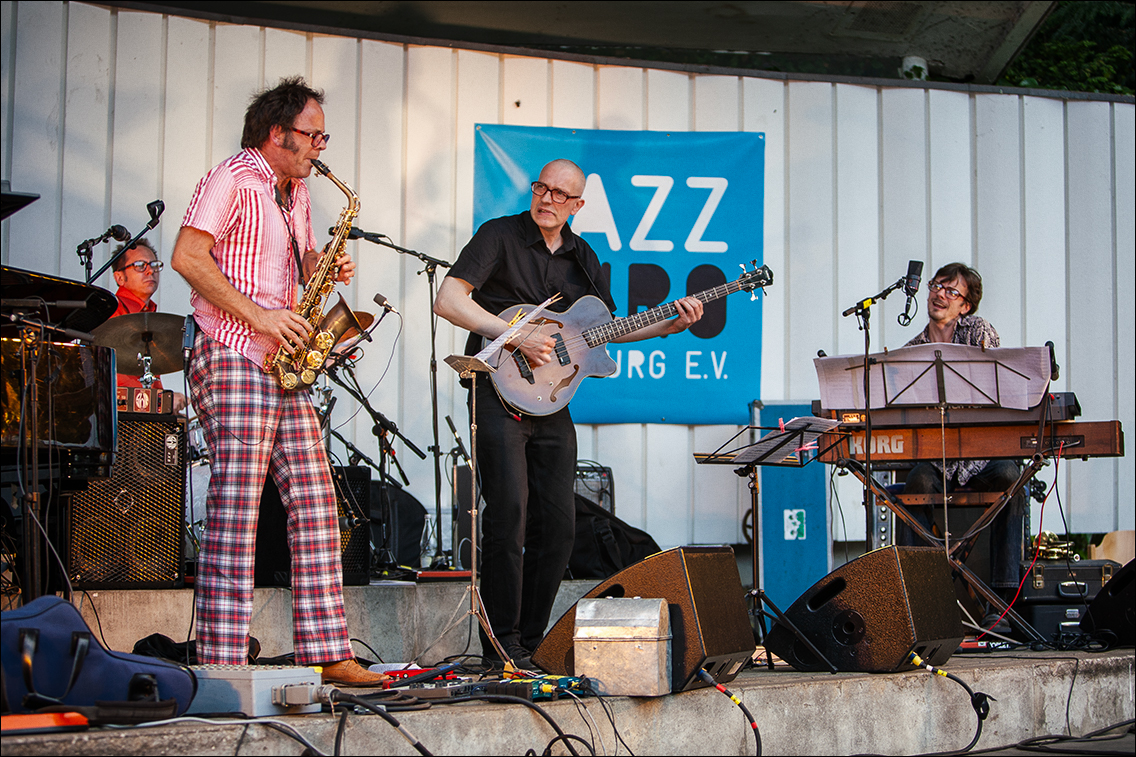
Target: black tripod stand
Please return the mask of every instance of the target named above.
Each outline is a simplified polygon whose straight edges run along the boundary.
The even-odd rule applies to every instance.
[[[389,485],[392,480],[388,472],[388,465],[392,462],[405,486],[410,482],[397,459],[390,437],[401,439],[409,449],[423,460],[427,455],[399,431],[397,425],[371,406],[358,384],[353,368],[349,362],[330,366],[326,375],[342,388],[368,412],[373,421],[372,432],[378,440],[380,451],[380,460],[377,466],[368,458],[367,462],[379,471],[380,513],[381,519],[380,530],[382,537],[380,545],[376,545],[375,568],[381,574],[390,574],[401,570],[391,548],[391,534],[392,512]],[[350,445],[348,449],[354,449],[352,455],[358,454],[361,460],[365,457]],[[339,434],[333,431],[336,437],[348,444]],[[344,376],[340,375],[341,368]]]

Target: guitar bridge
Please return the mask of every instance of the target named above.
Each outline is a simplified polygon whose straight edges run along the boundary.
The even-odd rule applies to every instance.
[[[521,376],[531,385],[535,384],[535,377],[525,357],[518,349],[511,354],[518,367]]]
[[[554,333],[552,336],[555,342],[555,352],[560,365],[565,366],[569,365],[571,361],[567,348],[560,333]]]

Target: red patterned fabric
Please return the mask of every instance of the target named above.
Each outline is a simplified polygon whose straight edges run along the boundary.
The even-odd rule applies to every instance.
[[[293,640],[296,664],[307,665],[344,660],[352,657],[343,604],[340,542],[334,488],[315,413],[307,393],[283,391],[271,376],[220,342],[199,331],[190,367],[191,399],[200,421],[213,462],[206,504],[207,514],[202,550],[197,564],[196,591],[198,657],[202,664],[245,664],[254,585],[255,533],[266,473],[276,481],[288,520],[288,536],[292,557]]]
[[[285,208],[277,204],[275,197],[276,176],[259,150],[251,147],[220,163],[200,181],[189,204],[182,224],[210,234],[214,240],[212,255],[222,273],[237,290],[265,309],[294,309],[296,305],[298,274],[291,244],[293,234],[301,254],[317,245],[311,223],[310,197],[305,182],[291,180],[291,195]],[[209,302],[194,290],[190,296],[199,328],[257,365],[262,365],[266,356],[277,349],[278,343],[270,337],[252,330],[250,326]]]
[[[144,303],[131,291],[125,287],[119,287],[116,293],[118,307],[111,317],[142,312],[155,312],[158,308],[152,300]],[[117,386],[142,388],[140,378],[124,374],[117,374]],[[160,378],[156,377],[152,387],[162,391],[163,387]]]

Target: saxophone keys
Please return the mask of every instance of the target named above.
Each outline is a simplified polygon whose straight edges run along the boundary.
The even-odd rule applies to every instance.
[[[304,366],[309,369],[318,369],[323,365],[325,358],[325,353],[315,350],[307,352],[303,362]]]
[[[295,373],[288,372],[281,375],[280,380],[281,387],[287,390],[293,390],[298,384],[298,379]]]
[[[325,354],[329,352],[334,345],[336,340],[334,335],[327,331],[320,331],[314,339],[314,344],[319,351]]]
[[[300,379],[303,383],[307,385],[311,385],[315,381],[316,375],[314,371],[309,369],[304,369],[300,375]]]

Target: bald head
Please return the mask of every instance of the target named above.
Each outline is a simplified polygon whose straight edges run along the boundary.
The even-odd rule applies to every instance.
[[[562,180],[566,179],[574,185],[579,183],[570,194],[578,195],[582,194],[586,184],[586,177],[582,169],[572,161],[567,159],[557,159],[548,163],[542,168],[541,175],[543,176],[548,172],[555,172]]]

